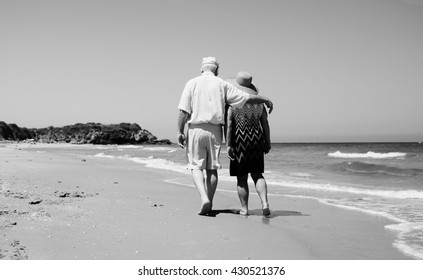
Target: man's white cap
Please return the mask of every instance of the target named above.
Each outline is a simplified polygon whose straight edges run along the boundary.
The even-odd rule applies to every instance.
[[[217,67],[219,67],[219,64],[215,57],[204,57],[202,61],[202,66],[201,68],[202,70],[204,66],[208,66],[213,65]]]

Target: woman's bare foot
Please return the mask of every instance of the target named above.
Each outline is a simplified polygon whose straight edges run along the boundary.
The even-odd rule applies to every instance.
[[[204,202],[199,212],[198,211],[198,215],[207,215],[207,213],[211,211],[212,204],[209,202]]]
[[[266,216],[264,217],[269,216],[270,216],[271,213],[269,208],[264,208],[263,211],[263,216]]]

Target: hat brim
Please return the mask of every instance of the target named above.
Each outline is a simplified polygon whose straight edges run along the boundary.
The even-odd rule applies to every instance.
[[[258,90],[253,83],[252,85],[251,83],[251,87],[246,87],[239,84],[236,80],[237,79],[227,79],[226,81],[230,83],[239,89],[249,94],[253,94],[256,95],[258,94]]]

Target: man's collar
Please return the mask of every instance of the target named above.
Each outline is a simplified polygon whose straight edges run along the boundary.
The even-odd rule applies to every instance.
[[[213,72],[209,71],[205,71],[200,75],[204,76],[202,75],[211,75],[215,76]]]

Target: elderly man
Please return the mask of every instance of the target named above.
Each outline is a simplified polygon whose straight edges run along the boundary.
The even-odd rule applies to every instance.
[[[269,109],[269,114],[273,109],[273,104],[267,97],[245,93],[231,84],[218,77],[219,64],[214,57],[205,57],[202,62],[201,71],[201,75],[188,81],[182,94],[178,108],[179,109],[178,126],[178,142],[181,147],[186,148],[188,161],[188,168],[191,169],[194,183],[198,190],[201,198],[201,207],[198,215],[207,215],[212,209],[212,204],[218,181],[218,176],[217,169],[221,168],[219,160],[219,156],[222,143],[222,127],[225,121],[225,108],[226,104],[230,105],[237,108],[241,108],[246,103],[255,104],[264,103]],[[185,123],[188,123],[187,140],[184,133]],[[204,169],[206,173],[206,177],[204,177]]]

